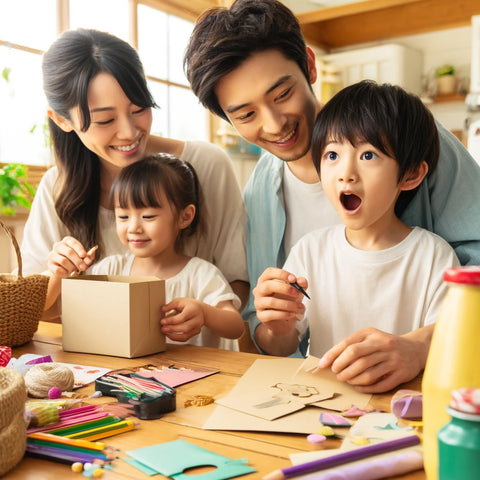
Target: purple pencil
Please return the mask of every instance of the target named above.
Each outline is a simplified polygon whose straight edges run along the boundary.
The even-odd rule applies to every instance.
[[[60,448],[44,445],[29,443],[27,443],[26,451],[29,453],[47,458],[58,461],[62,463],[67,462],[71,463],[78,462],[84,463],[91,462],[95,459],[99,459],[106,460],[106,456],[102,453],[99,452],[90,454],[73,450]]]
[[[325,458],[320,459],[275,471],[263,477],[262,480],[284,480],[319,471],[384,453],[402,449],[419,444],[420,440],[417,435],[410,436],[375,444],[357,449],[351,450]]]

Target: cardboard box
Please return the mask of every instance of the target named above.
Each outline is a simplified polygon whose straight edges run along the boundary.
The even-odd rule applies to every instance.
[[[62,304],[63,350],[133,358],[165,351],[165,337],[160,330],[161,308],[165,303],[165,282],[155,277],[143,277],[100,275],[75,276],[62,279]]]

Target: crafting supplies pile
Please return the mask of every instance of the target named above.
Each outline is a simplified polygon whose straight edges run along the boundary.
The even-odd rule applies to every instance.
[[[17,465],[23,458],[26,446],[26,424],[24,417],[25,402],[27,398],[26,388],[22,374],[13,370],[5,368],[0,368],[0,477]]]

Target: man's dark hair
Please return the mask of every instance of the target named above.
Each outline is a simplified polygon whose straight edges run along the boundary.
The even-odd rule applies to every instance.
[[[298,21],[290,9],[277,0],[236,0],[230,8],[220,7],[211,9],[203,13],[196,23],[184,56],[184,69],[193,91],[203,105],[213,113],[228,121],[227,117],[220,106],[215,91],[216,85],[220,79],[231,72],[254,53],[271,49],[279,50],[287,58],[297,63],[307,80],[309,79],[306,45]]]
[[[312,157],[316,170],[320,174],[320,162],[327,143],[333,140],[339,142],[347,140],[353,145],[363,142],[369,143],[390,157],[395,159],[399,165],[398,181],[400,182],[408,172],[417,170],[424,160],[428,166],[428,174],[432,173],[437,166],[439,154],[439,137],[434,117],[418,96],[408,93],[402,87],[386,84],[379,84],[370,80],[364,80],[343,89],[327,102],[317,116],[312,137]],[[397,215],[401,213],[415,193],[415,190],[402,192],[396,204]]]

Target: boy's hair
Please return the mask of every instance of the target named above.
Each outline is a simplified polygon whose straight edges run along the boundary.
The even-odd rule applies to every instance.
[[[401,87],[387,84],[379,84],[370,80],[364,80],[343,89],[327,102],[317,116],[312,136],[312,157],[316,169],[320,176],[320,162],[326,146],[332,139],[337,142],[347,140],[353,145],[363,142],[369,143],[390,157],[395,159],[399,166],[398,183],[402,180],[407,173],[418,169],[423,161],[428,164],[428,176],[436,169],[439,156],[439,140],[438,131],[433,116],[418,96],[408,93]],[[397,202],[396,208],[397,214],[402,213],[417,190],[402,192]]]
[[[297,19],[287,7],[277,0],[236,0],[230,8],[218,7],[205,11],[197,21],[187,47],[184,59],[184,69],[193,91],[203,105],[213,113],[229,121],[219,104],[215,91],[216,85],[220,79],[234,70],[254,53],[271,49],[278,50],[287,58],[296,62],[308,81],[309,78],[306,45]]]
[[[201,203],[201,193],[197,175],[192,165],[172,155],[164,153],[151,154],[136,162],[122,169],[112,184],[110,195],[110,200],[113,206],[118,206],[122,208],[135,208],[162,207],[159,200],[161,191],[163,191],[168,201],[178,215],[181,210],[192,204],[195,208],[195,215],[189,226],[180,231],[175,247],[178,252],[183,248],[185,240],[196,232],[202,229]]]

